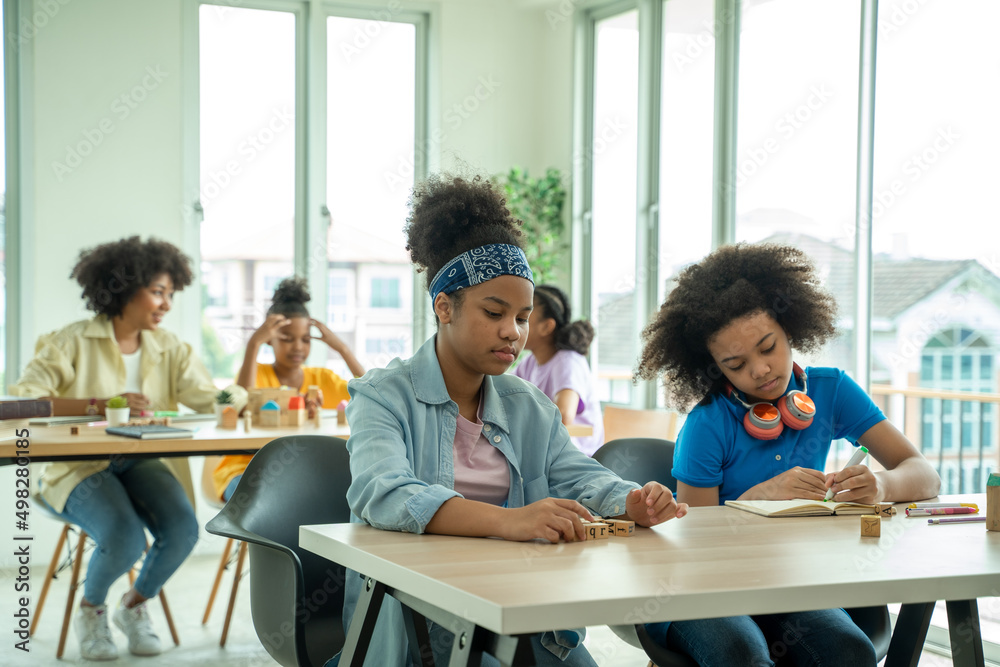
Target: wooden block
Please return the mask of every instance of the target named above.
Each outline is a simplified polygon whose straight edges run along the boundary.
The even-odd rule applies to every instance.
[[[306,410],[304,409],[282,410],[281,425],[285,427],[298,427],[304,425],[306,418]]]
[[[861,515],[861,536],[872,537],[880,537],[880,529],[881,517],[877,515]]]
[[[896,509],[892,503],[879,503],[875,505],[877,514],[881,517],[890,517],[896,515]]]
[[[337,424],[341,426],[346,426],[347,424],[346,410],[347,404],[347,400],[340,402],[337,407],[338,414],[337,415]]]
[[[986,528],[990,531],[1000,531],[1000,473],[992,473],[989,477],[987,483],[987,515]]]
[[[237,412],[233,406],[226,406],[222,411],[220,416],[219,427],[227,429],[234,429],[237,427],[238,417]]]
[[[635,526],[634,522],[626,520],[606,519],[603,522],[609,525],[609,532],[616,537],[629,537],[633,535],[635,530]]]
[[[261,410],[258,414],[258,426],[265,428],[278,428],[281,424],[281,414],[280,410]]]
[[[70,430],[70,434],[73,435],[79,435],[79,427],[77,426],[71,426]]]
[[[253,414],[248,408],[244,413],[243,418],[244,428],[246,432],[250,432],[252,428]]]
[[[584,522],[584,540],[608,539],[610,533],[608,524],[601,522]]]

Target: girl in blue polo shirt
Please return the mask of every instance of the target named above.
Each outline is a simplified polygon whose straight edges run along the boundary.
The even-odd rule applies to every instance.
[[[935,497],[941,483],[935,470],[850,377],[836,368],[801,368],[793,362],[792,350],[812,353],[835,334],[835,300],[822,290],[813,265],[798,248],[773,244],[738,244],[721,248],[681,273],[676,286],[643,334],[645,344],[636,377],[662,380],[677,409],[691,409],[675,446],[673,474],[678,481],[677,500],[692,506],[712,506],[731,500],[823,499],[831,487],[837,501],[898,502]],[[650,635],[671,650],[687,654],[701,665],[773,665],[779,656],[782,664],[815,665],[819,656],[833,664],[876,664],[872,644],[841,609],[647,624]],[[832,441],[842,438],[865,447],[886,470],[875,473],[862,464],[824,475],[823,469]],[[796,628],[795,642],[787,641],[788,628]]]

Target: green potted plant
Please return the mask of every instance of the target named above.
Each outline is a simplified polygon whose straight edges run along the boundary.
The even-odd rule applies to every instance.
[[[130,416],[130,410],[127,398],[123,396],[116,396],[109,399],[105,406],[105,414],[109,426],[118,426],[128,423]]]
[[[215,414],[217,423],[220,423],[223,410],[228,406],[234,406],[234,397],[230,391],[223,389],[218,392],[215,396]]]
[[[567,195],[562,173],[554,168],[547,169],[544,176],[536,178],[530,176],[527,169],[513,166],[508,173],[495,176],[493,180],[503,188],[508,206],[515,217],[523,221],[524,225],[522,229],[526,236],[526,255],[534,275],[535,284],[553,283],[558,275],[558,268],[564,260],[568,245],[563,238],[565,227],[564,212]]]

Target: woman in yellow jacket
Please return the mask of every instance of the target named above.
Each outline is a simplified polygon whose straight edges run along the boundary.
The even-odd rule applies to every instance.
[[[173,245],[157,240],[142,241],[136,236],[83,251],[71,275],[81,285],[86,306],[97,315],[39,338],[35,355],[12,391],[21,396],[52,399],[55,415],[103,414],[108,398],[124,394],[134,415],[145,409],[174,410],[180,403],[199,412],[212,412],[216,390],[208,372],[189,346],[159,326],[171,307],[174,293],[193,282],[190,260]],[[114,613],[114,623],[127,635],[129,650],[136,655],[158,655],[161,643],[151,628],[145,605],[184,561],[198,538],[198,523],[182,480],[191,486],[186,461],[112,457],[108,460],[48,463],[41,474],[40,493],[45,503],[61,517],[84,528],[97,544],[88,566],[81,607],[74,623],[84,659],[103,660],[117,658],[117,649],[111,637],[105,603],[110,584],[130,570],[146,548],[144,528],[148,528],[154,539],[133,586],[127,591]]]

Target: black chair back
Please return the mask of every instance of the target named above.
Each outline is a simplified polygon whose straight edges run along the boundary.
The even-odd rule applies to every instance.
[[[249,543],[251,611],[257,635],[271,656],[284,667],[312,667],[321,665],[340,650],[344,642],[343,615],[345,568],[298,547],[299,525],[348,522],[352,516],[345,496],[351,480],[346,441],[341,438],[317,435],[296,435],[279,438],[267,444],[252,458],[232,497],[218,515],[207,524],[208,532],[244,541]]]
[[[622,438],[607,442],[594,453],[593,458],[625,480],[644,485],[650,481],[658,481],[676,494],[677,484],[671,473],[674,447],[674,441],[655,438]]]

